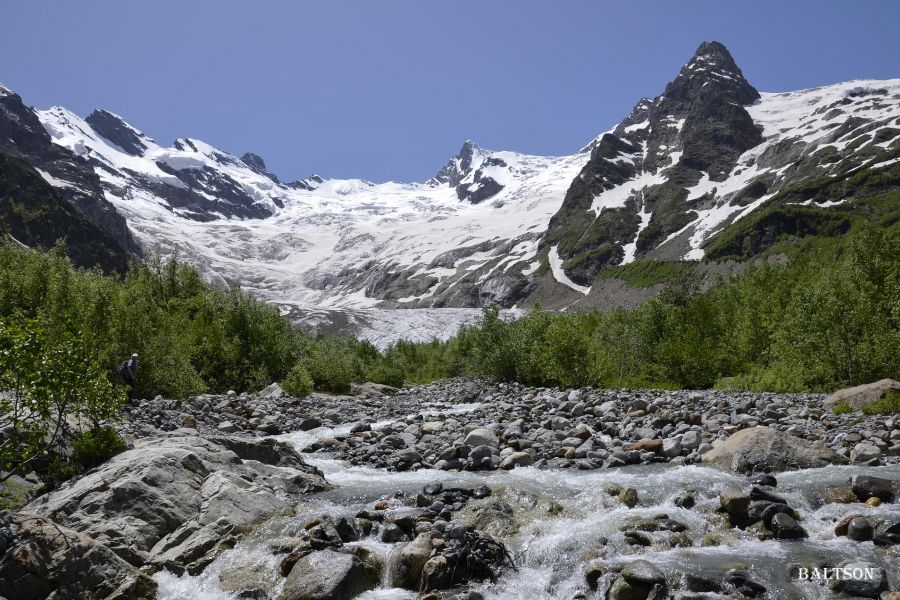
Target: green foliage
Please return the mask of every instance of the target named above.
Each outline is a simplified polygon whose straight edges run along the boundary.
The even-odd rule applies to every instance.
[[[628,311],[547,313],[539,307],[514,322],[501,319],[496,309],[487,309],[479,323],[462,328],[451,342],[416,346],[404,350],[418,362],[435,359],[445,368],[428,371],[431,376],[463,374],[541,386],[573,386],[695,388],[765,391],[826,391],[896,375],[900,366],[900,252],[900,224],[885,228],[870,226],[833,243],[828,252],[813,252],[785,263],[760,263],[702,293],[689,271],[671,267],[633,266],[632,275],[664,271],[670,285],[656,298]]]
[[[70,442],[72,454],[72,463],[80,470],[88,470],[98,466],[113,456],[125,450],[125,443],[115,430],[109,427],[98,427],[74,434]]]
[[[0,391],[0,430],[7,432],[0,443],[0,469],[11,473],[35,470],[55,478],[60,473],[76,472],[86,466],[80,461],[89,455],[69,454],[68,446],[80,436],[93,436],[102,424],[116,416],[125,398],[124,390],[110,381],[91,342],[91,335],[75,328],[67,321],[56,322],[52,328],[40,320],[8,320],[0,317]]]
[[[836,414],[848,414],[854,412],[854,409],[848,404],[842,400],[833,407],[832,412]]]
[[[315,389],[319,391],[337,393],[346,393],[350,391],[351,384],[354,379],[355,371],[358,366],[356,357],[348,351],[349,340],[319,338],[308,354],[305,359],[305,367],[314,382]]]
[[[895,391],[891,391],[879,400],[875,402],[864,405],[861,410],[865,415],[885,415],[900,414],[900,392]]]
[[[609,267],[601,272],[600,276],[605,279],[620,279],[632,286],[639,287],[649,287],[653,285],[667,283],[679,277],[690,273],[695,263],[680,261],[660,261],[646,259],[635,261],[626,265],[620,265]]]
[[[314,388],[314,381],[304,366],[298,363],[291,370],[281,383],[282,389],[289,395],[297,397],[304,397],[310,394]]]

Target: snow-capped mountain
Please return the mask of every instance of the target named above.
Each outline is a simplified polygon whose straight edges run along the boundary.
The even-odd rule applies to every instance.
[[[103,110],[82,118],[61,107],[33,111],[54,144],[91,167],[106,199],[123,218],[145,251],[177,252],[212,278],[236,282],[309,321],[357,323],[390,322],[413,338],[451,332],[480,305],[527,306],[532,299],[557,298],[556,306],[604,304],[597,277],[605,268],[642,259],[701,260],[717,237],[755,211],[785,199],[785,192],[812,178],[843,177],[857,169],[889,168],[900,154],[900,80],[859,81],[788,93],[760,93],[749,84],[723,45],[706,41],[659,97],[641,100],[623,121],[569,156],[545,157],[485,149],[470,141],[426,183],[373,183],[358,179],[328,180],[315,176],[285,184],[268,171],[262,158],[250,152],[239,157],[194,139],[179,139],[164,147],[118,116]],[[75,185],[64,173],[47,173],[47,181],[59,188]],[[390,310],[429,309],[399,317]],[[370,329],[370,338],[391,340]],[[830,198],[822,209],[846,199]]]
[[[597,273],[611,265],[626,264],[638,258],[697,260],[704,258],[706,245],[726,228],[774,199],[785,189],[815,178],[844,176],[855,169],[889,166],[900,148],[900,80],[851,82],[795,92],[759,94],[745,79],[724,45],[707,41],[657,99],[642,99],[623,122],[588,145],[592,156],[569,189],[559,212],[553,217],[542,245],[559,280],[569,276],[573,288],[586,294]]]

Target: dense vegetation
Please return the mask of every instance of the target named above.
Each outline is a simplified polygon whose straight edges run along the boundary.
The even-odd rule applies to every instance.
[[[198,272],[176,259],[135,262],[124,278],[74,268],[61,244],[48,253],[26,250],[13,243],[0,243],[0,429],[0,473],[38,471],[48,484],[95,465],[123,447],[115,432],[104,427],[118,412],[128,393],[135,397],[182,397],[203,392],[254,391],[283,378],[294,394],[306,394],[313,389],[346,392],[352,381],[367,379],[402,385],[403,373],[370,344],[349,338],[313,338],[302,334],[269,305],[236,288],[225,289],[203,282]],[[136,351],[141,369],[132,391],[117,378],[118,365]]]
[[[745,389],[783,391],[826,390],[899,375],[900,364],[900,228],[869,227],[786,262],[762,262],[700,294],[690,274],[678,274],[660,296],[635,309],[606,312],[575,312],[551,313],[537,309],[515,322],[504,322],[495,310],[488,310],[479,324],[463,328],[451,342],[422,345],[401,345],[387,350],[387,356],[398,355],[414,366],[413,380],[445,375],[468,374],[545,386],[642,386]]]

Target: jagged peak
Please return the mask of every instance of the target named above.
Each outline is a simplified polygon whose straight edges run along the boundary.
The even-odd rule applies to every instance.
[[[478,167],[485,157],[487,157],[491,152],[478,145],[473,139],[467,139],[462,145],[458,153],[446,163],[438,173],[426,183],[430,185],[437,185],[448,184],[452,186],[458,185],[460,180],[464,178],[467,173]]]
[[[6,96],[15,95],[15,92],[1,83],[0,84],[0,97]]]
[[[246,165],[256,170],[267,171],[267,168],[264,159],[258,154],[251,152],[245,152],[240,158]]]
[[[715,41],[704,41],[699,46],[693,56],[682,68],[674,80],[667,85],[663,96],[657,99],[689,100],[700,94],[723,94],[729,96],[730,100],[745,104],[749,104],[759,99],[759,93],[746,79],[727,48],[722,43]]]
[[[98,134],[127,153],[136,156],[141,156],[154,141],[146,136],[143,132],[134,127],[118,114],[104,109],[96,109],[85,118],[85,122]]]

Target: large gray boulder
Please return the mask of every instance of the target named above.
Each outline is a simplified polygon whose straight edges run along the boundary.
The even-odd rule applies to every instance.
[[[89,537],[40,516],[23,512],[1,511],[0,516],[0,597],[19,600],[42,600],[51,596],[56,600],[151,600],[156,597],[157,584],[104,545]]]
[[[836,391],[827,397],[824,402],[824,407],[830,411],[840,404],[844,404],[855,410],[859,410],[866,405],[879,400],[891,391],[900,390],[900,382],[890,379],[883,379],[876,382],[865,384]]]
[[[420,586],[420,581],[424,566],[429,559],[432,551],[431,533],[426,532],[418,535],[413,541],[406,544],[398,551],[392,554],[389,568],[390,572],[390,582],[392,586],[413,590],[418,590]]]
[[[278,600],[349,600],[366,591],[373,589],[378,583],[378,571],[369,563],[365,562],[354,554],[330,550],[321,550],[306,555],[298,560],[289,573],[282,593],[278,596]]]
[[[818,443],[793,436],[768,427],[759,426],[738,431],[728,438],[724,443],[703,455],[702,462],[731,470],[742,474],[775,472],[788,470],[823,467],[832,464],[843,464],[847,462],[846,458]]]
[[[25,510],[44,516],[101,542],[135,567],[150,564],[177,572],[199,572],[221,551],[230,547],[248,527],[274,515],[289,513],[301,494],[319,491],[328,487],[320,472],[304,463],[299,455],[288,446],[267,441],[214,439],[199,437],[193,432],[175,432],[170,436],[136,440],[134,449],[119,454],[85,476],[31,502]]]

